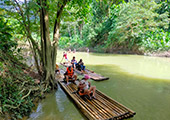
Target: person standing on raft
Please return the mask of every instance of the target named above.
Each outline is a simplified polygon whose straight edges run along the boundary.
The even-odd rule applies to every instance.
[[[67,53],[65,52],[63,52],[63,57],[60,63],[62,62],[65,57],[65,61],[68,63],[69,61],[67,55]]]

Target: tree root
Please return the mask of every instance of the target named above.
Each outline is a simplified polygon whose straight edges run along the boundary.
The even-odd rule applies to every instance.
[[[2,112],[2,108],[0,106],[0,113],[3,114]]]
[[[30,82],[28,81],[24,81],[22,84],[22,88],[24,85],[24,84]]]
[[[21,104],[17,105],[19,106],[14,106],[6,104],[2,106],[4,107],[13,108],[14,109],[18,108]]]
[[[24,88],[18,93],[20,94],[26,89]]]
[[[29,94],[27,94],[20,99],[23,99],[30,95],[30,94],[32,90],[31,88],[28,93]]]

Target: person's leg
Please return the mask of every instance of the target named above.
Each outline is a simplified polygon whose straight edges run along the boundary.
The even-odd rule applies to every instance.
[[[78,63],[74,63],[74,68],[76,68],[76,64]]]
[[[84,92],[86,96],[87,94],[90,98],[90,93],[88,89],[85,89]]]
[[[91,91],[87,89],[84,90],[84,95],[88,95],[90,99],[92,99],[91,94],[90,96]]]
[[[83,66],[83,70],[85,70],[85,66]]]
[[[92,91],[93,92],[93,96],[95,96],[96,88],[97,87],[94,86],[90,87],[89,91],[91,92]]]
[[[78,63],[76,66],[76,70],[77,68],[80,72],[81,71],[81,67]]]
[[[65,78],[66,76],[66,83],[68,86],[69,78],[66,74]]]
[[[77,75],[74,75],[74,81],[78,80],[77,79]]]
[[[81,69],[82,71],[83,69],[83,65],[80,65]]]
[[[72,80],[75,85],[77,83],[75,82],[77,79],[77,75],[73,75],[72,79],[70,80]]]

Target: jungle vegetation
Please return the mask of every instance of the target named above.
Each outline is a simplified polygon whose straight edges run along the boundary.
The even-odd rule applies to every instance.
[[[119,4],[116,4],[111,1],[93,0],[91,4],[91,10],[88,14],[87,19],[81,19],[73,20],[72,16],[66,21],[63,20],[61,26],[61,35],[59,43],[59,48],[71,48],[71,49],[75,48],[88,47],[97,52],[108,52],[113,53],[111,52],[119,51],[122,53],[133,53],[142,54],[146,52],[159,51],[164,51],[169,50],[170,46],[170,1],[166,0],[129,0],[129,2],[119,2]],[[74,9],[68,12],[70,13],[74,13]]]

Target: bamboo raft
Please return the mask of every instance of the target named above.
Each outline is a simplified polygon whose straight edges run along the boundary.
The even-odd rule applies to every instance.
[[[96,99],[88,100],[87,98],[83,99],[76,93],[75,92],[77,89],[77,85],[71,83],[68,85],[64,84],[66,83],[61,79],[58,81],[61,87],[73,100],[77,106],[86,117],[90,120],[120,120],[129,118],[134,116],[136,113],[133,111],[124,106],[111,98],[105,95],[105,94],[98,90],[96,90],[96,95],[95,93]]]
[[[85,72],[82,72],[74,68],[74,71],[77,73],[82,75],[83,74],[88,74],[92,80],[97,81],[101,81],[110,79],[107,77],[105,77],[101,75],[96,73],[93,71],[86,69],[85,68]],[[67,64],[63,64],[61,63],[62,66],[66,67],[70,66]]]

